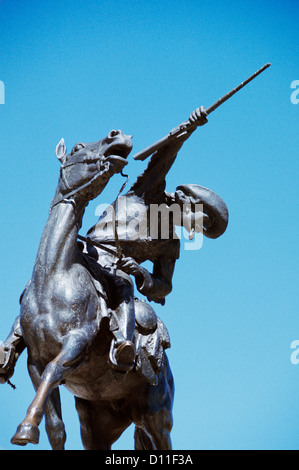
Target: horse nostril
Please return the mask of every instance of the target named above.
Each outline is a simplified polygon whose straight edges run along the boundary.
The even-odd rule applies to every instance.
[[[112,138],[118,135],[119,135],[120,131],[116,130],[111,130],[109,134],[109,137]]]

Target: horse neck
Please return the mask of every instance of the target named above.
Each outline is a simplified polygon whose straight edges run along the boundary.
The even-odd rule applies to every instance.
[[[51,211],[45,227],[42,236],[38,251],[34,270],[33,279],[37,273],[39,278],[47,276],[55,271],[61,271],[68,270],[78,257],[77,238],[78,232],[81,226],[83,216],[87,203],[82,201],[78,197],[71,200],[66,200],[56,205]]]

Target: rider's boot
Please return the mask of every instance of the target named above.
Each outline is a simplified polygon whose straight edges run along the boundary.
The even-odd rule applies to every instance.
[[[134,333],[135,323],[135,313],[130,304],[125,303],[120,307],[122,310],[121,320],[118,316],[118,328],[113,331],[115,339],[112,342],[110,350],[109,359],[110,365],[115,369],[121,372],[127,372],[133,369],[135,362],[135,347],[132,341]]]

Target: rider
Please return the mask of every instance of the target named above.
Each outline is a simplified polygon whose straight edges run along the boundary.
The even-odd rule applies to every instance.
[[[116,340],[110,356],[114,365],[126,364],[130,367],[134,360],[134,352],[133,339],[135,323],[135,313],[134,290],[130,275],[135,277],[137,289],[151,301],[165,305],[165,297],[172,291],[172,279],[176,261],[179,257],[180,249],[179,239],[174,235],[173,224],[169,227],[169,236],[166,240],[159,237],[153,239],[148,231],[151,204],[164,205],[168,206],[175,202],[175,196],[165,192],[166,183],[165,178],[175,160],[179,150],[189,135],[183,135],[154,153],[146,170],[137,180],[127,194],[118,198],[117,205],[109,206],[102,215],[96,225],[89,230],[87,238],[96,243],[106,247],[110,253],[96,246],[88,245],[88,253],[97,260],[98,264],[106,270],[106,277],[110,283],[112,310],[116,313],[113,324],[113,330]],[[190,121],[195,123],[199,126],[207,122],[205,109],[202,107],[191,114]],[[152,274],[140,264],[146,261],[153,261],[153,270]],[[204,223],[208,223],[208,215],[204,214]],[[119,259],[110,252],[119,252]]]

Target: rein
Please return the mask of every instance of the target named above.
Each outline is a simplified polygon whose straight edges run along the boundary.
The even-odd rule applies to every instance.
[[[121,171],[121,175],[126,178],[125,182],[122,186],[113,204],[113,225],[114,235],[116,244],[117,254],[120,261],[123,257],[123,254],[118,235],[116,221],[116,209],[117,201],[120,195],[126,186],[129,180],[129,176],[122,173]]]
[[[118,253],[116,251],[112,250],[104,245],[88,238],[78,235],[77,238],[82,241],[99,248],[116,257],[119,257]]]
[[[123,254],[118,235],[116,222],[115,215],[117,201],[120,195],[123,191],[127,184],[129,180],[129,176],[124,174],[121,171],[121,176],[125,177],[127,179],[126,180],[122,186],[114,202],[112,205],[114,210],[113,213],[114,213],[113,220],[113,225],[116,247],[116,251],[112,250],[104,245],[89,238],[84,237],[80,235],[79,234],[77,238],[82,241],[99,248],[114,256],[119,258],[120,260],[123,258]]]
[[[54,207],[63,201],[68,199],[68,198],[73,196],[83,189],[84,189],[92,184],[101,174],[100,173],[96,175],[91,179],[91,180],[83,185],[82,185],[76,189],[68,193],[64,196],[54,203],[51,204],[50,211],[51,212]]]

